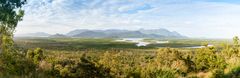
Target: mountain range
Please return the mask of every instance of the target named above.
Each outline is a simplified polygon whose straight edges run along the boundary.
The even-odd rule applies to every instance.
[[[44,32],[37,32],[35,33],[31,33],[19,34],[15,34],[15,37],[48,37],[52,35]]]
[[[45,36],[57,38],[65,37],[69,37],[86,38],[186,38],[186,36],[184,36],[175,31],[170,31],[166,29],[162,29],[162,28],[160,29],[141,29],[132,31],[130,30],[111,29],[105,30],[94,30],[82,29],[78,29],[71,31],[66,34],[57,34],[51,35],[43,32],[33,33],[26,34],[22,35],[17,35],[17,37],[21,36],[30,37],[28,36],[35,37],[47,37]]]

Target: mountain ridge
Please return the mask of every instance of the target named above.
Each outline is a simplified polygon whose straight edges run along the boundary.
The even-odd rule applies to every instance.
[[[161,28],[159,29],[147,29],[131,30],[125,30],[115,29],[99,30],[94,30],[82,29],[78,29],[71,31],[65,35],[68,35],[66,36],[80,37],[97,38],[133,38],[131,37],[136,38],[186,38],[186,36],[184,36],[179,33],[175,31],[170,31],[166,29]]]
[[[85,38],[187,38],[187,37],[175,31],[170,31],[166,29],[160,28],[158,29],[146,29],[130,30],[116,29],[98,30],[80,29],[76,29],[69,32],[65,34],[61,34],[57,33],[53,35],[43,32],[39,32],[26,34],[22,35],[17,35],[17,37],[21,36],[28,37],[46,37],[55,38],[68,37]]]

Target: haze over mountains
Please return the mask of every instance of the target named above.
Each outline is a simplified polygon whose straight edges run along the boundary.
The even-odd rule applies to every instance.
[[[43,32],[34,32],[36,33],[31,33],[19,34],[15,34],[15,37],[47,37],[51,35],[52,34],[50,34]]]
[[[166,29],[162,29],[163,28],[159,29],[141,29],[133,31],[129,30],[112,29],[104,30],[96,30],[80,29],[75,30],[68,32],[70,33],[64,34],[58,34],[51,35],[47,33],[41,32],[25,34],[17,34],[16,37],[55,37],[53,38],[69,37],[86,38],[186,38],[186,36],[184,36],[175,31],[170,31]]]

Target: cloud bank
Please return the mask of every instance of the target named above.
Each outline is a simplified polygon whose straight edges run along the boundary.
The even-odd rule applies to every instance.
[[[239,35],[240,33],[239,28],[240,30],[240,6],[239,2],[234,1],[230,0],[28,0],[28,4],[24,8],[26,13],[23,21],[19,23],[16,32],[18,34],[24,33],[39,32],[45,32],[53,34],[56,33],[66,33],[72,30],[77,29],[127,29],[134,30],[142,28],[149,29],[161,28],[165,28],[173,31],[177,31],[187,36],[192,37],[197,37],[220,38],[230,38],[235,35]]]

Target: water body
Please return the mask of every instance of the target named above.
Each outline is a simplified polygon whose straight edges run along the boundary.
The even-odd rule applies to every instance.
[[[182,47],[185,48],[205,48],[205,46],[193,46],[191,47]],[[211,47],[215,45],[213,45],[210,44],[206,47]]]
[[[142,46],[146,46],[150,44],[149,42],[139,42],[135,45],[139,47]]]
[[[148,42],[144,41],[144,38],[124,38],[122,39],[116,40],[114,41],[121,42],[132,42],[137,44],[135,45],[139,47],[142,46],[146,46],[150,44],[157,43],[158,44],[169,43],[169,41],[157,41],[157,40],[154,42]]]
[[[127,42],[136,43],[136,46],[140,47],[143,46],[147,46],[151,44],[165,44],[170,42],[168,41],[159,41],[157,40],[149,42],[145,41],[144,42],[144,38],[122,38],[124,39],[119,39],[114,41],[121,42]],[[189,47],[177,47],[180,48],[203,48],[206,46],[191,46]],[[214,46],[215,45],[209,44],[208,47]],[[161,48],[163,48],[162,46]]]
[[[132,42],[137,44],[135,45],[140,47],[141,46],[146,46],[150,44],[149,42],[144,42],[144,40],[143,42],[144,38],[124,38],[122,39],[116,40],[114,41],[123,42]]]

